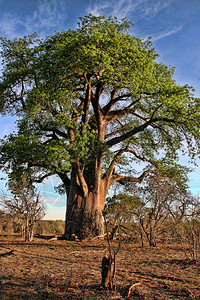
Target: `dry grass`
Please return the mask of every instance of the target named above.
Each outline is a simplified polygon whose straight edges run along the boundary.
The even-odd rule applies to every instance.
[[[101,260],[106,247],[106,242],[102,240],[98,240],[83,242],[73,242],[57,240],[46,240],[37,238],[31,243],[25,243],[18,237],[0,237],[0,299],[126,299],[128,295],[129,289],[134,283],[143,282],[131,289],[129,299],[196,299],[200,299],[200,264],[194,261],[186,259],[182,246],[176,245],[162,245],[155,248],[146,247],[142,248],[132,243],[127,243],[123,245],[117,257],[117,268],[114,283],[116,288],[112,291],[103,289],[100,284],[101,280]],[[12,249],[14,251],[6,256]]]

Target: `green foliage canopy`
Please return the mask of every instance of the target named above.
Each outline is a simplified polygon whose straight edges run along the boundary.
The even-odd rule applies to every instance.
[[[131,35],[129,31],[132,24],[126,19],[119,21],[115,18],[95,17],[90,15],[80,19],[77,29],[58,32],[42,40],[35,34],[27,37],[11,40],[1,37],[3,72],[0,83],[0,107],[2,115],[10,113],[18,116],[18,131],[1,140],[1,168],[15,175],[26,170],[33,170],[31,175],[34,180],[41,181],[47,176],[54,174],[66,174],[70,172],[74,163],[83,169],[92,163],[100,154],[103,159],[102,172],[107,175],[112,171],[115,176],[113,180],[121,182],[126,179],[131,180],[130,176],[119,175],[119,171],[126,165],[141,162],[145,163],[145,171],[150,167],[167,170],[168,163],[177,159],[177,151],[187,149],[193,159],[198,152],[199,148],[200,101],[192,95],[193,89],[186,85],[182,86],[178,85],[173,78],[174,69],[156,61],[158,55],[149,40],[144,41]],[[162,160],[157,157],[162,152]]]

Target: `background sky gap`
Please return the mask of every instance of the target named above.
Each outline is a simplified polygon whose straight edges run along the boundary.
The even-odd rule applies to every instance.
[[[84,16],[90,13],[95,15],[116,16],[119,18],[128,17],[135,25],[132,30],[132,34],[138,37],[145,39],[150,36],[159,56],[158,61],[162,61],[164,64],[176,67],[175,76],[176,82],[182,85],[187,84],[195,87],[195,96],[200,98],[200,0],[104,0],[75,0],[71,1],[65,0],[0,0],[0,36],[12,39],[37,32],[40,37],[51,35],[56,31],[68,30],[70,28],[75,29],[78,21],[78,17]],[[65,196],[61,196],[55,193],[54,189],[54,185],[59,183],[59,179],[55,177],[49,179],[39,187],[47,202],[48,206],[48,213],[45,218],[48,219],[64,219],[65,211]],[[200,193],[200,160],[197,160],[198,165],[190,176],[190,189],[193,194]],[[4,117],[0,117],[0,138],[14,130],[15,126],[13,118],[8,116]],[[188,166],[188,161],[187,157],[182,157],[180,162]],[[4,185],[6,180],[2,180],[0,184],[0,190]]]

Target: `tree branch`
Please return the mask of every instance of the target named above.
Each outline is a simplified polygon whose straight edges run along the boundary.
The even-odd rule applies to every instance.
[[[100,141],[103,141],[105,137],[105,128],[104,124],[105,124],[104,120],[104,116],[101,109],[99,102],[99,99],[102,92],[104,88],[102,82],[99,82],[98,86],[97,84],[95,95],[92,92],[92,95],[91,100],[94,111],[95,116],[97,124],[99,136]]]
[[[131,97],[131,93],[124,94],[120,96],[116,97],[117,91],[118,90],[113,90],[111,93],[111,99],[102,109],[103,114],[106,116],[110,112],[116,102],[117,103],[119,101],[127,101],[128,98]],[[144,97],[140,97],[140,98],[130,103],[126,108],[127,109],[129,109],[134,105],[143,99],[144,99]]]
[[[105,139],[106,139],[116,134],[121,132],[121,128],[117,130],[112,132],[105,135]]]
[[[37,179],[31,181],[37,183],[42,183],[44,179],[45,179],[50,176],[54,174],[55,173],[50,172],[46,174]]]
[[[145,176],[146,176],[150,173],[156,174],[156,170],[154,169],[147,169],[149,170],[145,170],[139,177],[127,176],[122,176],[117,174],[113,174],[112,179],[112,183],[117,182],[118,182],[123,185],[128,182],[134,182],[141,183]]]
[[[22,79],[22,83],[21,94],[19,97],[17,94],[18,93],[14,91],[12,87],[10,87],[11,91],[12,92],[15,99],[13,99],[13,102],[15,102],[19,100],[20,100],[22,105],[23,109],[25,109],[25,104],[23,96],[24,88],[24,84]],[[12,97],[12,95],[9,96]]]
[[[52,141],[59,140],[59,139],[55,133],[54,131],[52,134],[46,135],[46,137],[51,137],[51,138],[47,140],[43,143],[42,144],[42,145],[46,145],[50,143]]]
[[[41,167],[46,168],[46,165],[42,162],[37,162],[30,160],[28,162],[28,168],[35,167]]]
[[[62,137],[67,138],[68,138],[68,134],[66,134],[66,133],[61,131],[61,130],[58,129],[53,127],[51,128],[52,127],[46,128],[45,128],[41,126],[40,127],[41,130],[46,132],[50,131],[54,132],[53,133],[55,137],[55,133],[56,134]]]
[[[134,109],[131,109],[128,107],[121,110],[112,111],[107,114],[106,119],[107,123],[109,123],[114,120],[119,118],[120,117],[121,117],[128,114],[134,114],[135,110],[139,107],[136,105]]]
[[[81,170],[79,166],[77,168],[77,172],[79,180],[79,183],[83,193],[83,195],[85,198],[88,194],[88,186],[85,180],[83,173],[84,169]]]
[[[116,103],[119,101],[126,101],[131,95],[131,93],[126,94],[116,97],[117,94],[117,90],[113,90],[111,93],[111,99],[102,109],[104,115],[106,116],[108,114],[115,104]]]
[[[163,121],[167,123],[175,123],[175,119],[163,118],[157,118],[153,119],[153,115],[150,120],[147,121],[141,125],[126,133],[121,136],[113,138],[114,139],[109,140],[106,144],[107,146],[112,147],[112,146],[117,144],[134,135],[145,130],[148,126],[153,124],[154,123],[159,121]]]
[[[126,149],[126,152],[133,154],[134,156],[140,160],[145,161],[143,162],[148,162],[155,166],[157,169],[157,165],[158,166],[156,162],[146,158],[143,156],[138,155],[135,151],[130,149]]]
[[[104,175],[102,179],[104,179],[106,182],[107,188],[111,187],[110,186],[111,181],[112,182],[111,178],[116,164],[119,159],[124,152],[126,152],[127,148],[123,149],[120,149],[115,156],[112,161],[107,171]]]
[[[58,172],[55,173],[60,177],[60,178],[64,184],[65,186],[65,187],[69,188],[70,186],[71,181],[68,177],[66,173]]]
[[[141,132],[151,124],[153,122],[150,120],[141,125],[126,133],[118,137],[116,137],[112,139],[107,142],[106,143],[107,146],[112,147],[112,146],[117,144],[132,136],[137,133]]]

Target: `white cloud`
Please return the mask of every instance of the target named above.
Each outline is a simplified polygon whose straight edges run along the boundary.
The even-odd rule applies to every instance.
[[[155,1],[147,0],[142,0],[140,1],[143,8],[143,16],[148,18],[155,17],[161,11],[169,6],[171,2],[171,0],[164,0],[166,1],[160,0]]]
[[[128,16],[130,12],[134,11],[140,4],[140,1],[136,1],[134,2],[130,0],[126,1],[128,0],[120,0],[116,5],[114,8],[113,15],[116,16],[121,19],[122,18]]]
[[[97,16],[102,15],[110,15],[118,17],[119,19],[123,18],[127,16],[133,11],[138,8],[138,5],[140,5],[141,0],[134,1],[134,2],[130,0],[121,0],[115,1],[113,0],[109,1],[105,0],[100,3],[91,5],[88,10],[88,12],[92,14]]]
[[[12,15],[13,14],[7,13],[1,17],[0,35],[3,36],[11,38],[15,37],[21,22],[19,18]]]
[[[90,14],[97,16],[103,15],[105,10],[110,8],[110,3],[106,1],[93,5],[91,3],[88,9],[88,13],[92,13]]]
[[[179,26],[177,26],[175,27],[170,30],[168,30],[164,31],[152,36],[152,40],[153,42],[161,39],[176,33],[181,30],[183,26],[181,25]]]
[[[119,19],[124,17],[128,15],[130,11],[131,11],[137,7],[138,3],[138,1],[137,0],[134,4],[131,0],[120,0],[116,1],[112,0],[111,1],[105,0],[100,2],[91,4],[88,9],[88,13],[90,13],[97,16],[104,15],[108,16],[112,15],[113,16],[117,16]]]
[[[92,14],[97,16],[102,15],[111,16],[109,15],[116,16],[120,19],[124,17],[128,17],[132,12],[139,14],[141,18],[142,17],[149,18],[154,17],[162,10],[166,8],[170,5],[171,1],[172,0],[161,1],[163,0],[153,0],[155,1],[149,0],[115,0],[105,0],[97,3],[93,3],[89,6],[88,11],[88,13],[92,13]]]
[[[38,29],[42,30],[41,29],[45,30],[51,27],[54,27],[60,24],[64,19],[67,15],[65,7],[64,1],[60,0],[54,1],[56,0],[41,0],[38,5],[31,15],[27,16],[24,21],[23,24],[27,31],[31,32],[32,31],[37,31]]]
[[[111,16],[116,16],[120,19],[124,17],[129,17],[131,13],[131,15],[141,18],[149,19],[154,17],[160,13],[161,11],[165,9],[171,4],[172,0],[153,0],[155,1],[149,0],[134,0],[136,1],[128,0],[105,0],[98,3],[92,3],[88,9],[88,13],[92,13],[92,14],[97,16],[102,15]],[[159,33],[152,35],[152,41],[156,41],[176,33],[182,28],[182,25],[178,26],[175,26],[171,29],[167,29]]]
[[[1,19],[0,35],[9,38],[18,37],[23,35],[31,34],[37,31],[41,35],[45,35],[48,30],[57,26],[62,26],[62,22],[67,18],[66,3],[62,0],[41,0],[38,2],[36,2],[35,7],[29,14],[22,16],[20,15],[16,16],[15,14],[7,13],[2,16]]]

